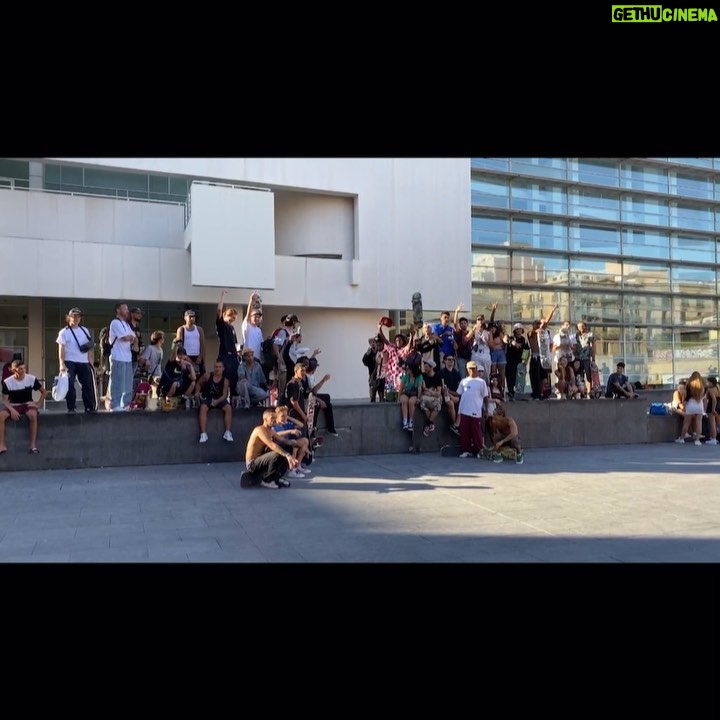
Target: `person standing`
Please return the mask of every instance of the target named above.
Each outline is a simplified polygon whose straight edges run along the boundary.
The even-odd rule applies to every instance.
[[[238,354],[240,349],[235,329],[233,324],[237,317],[237,311],[234,307],[224,308],[224,300],[228,290],[222,290],[216,313],[216,331],[218,339],[218,354],[217,359],[223,362],[225,375],[228,379],[231,395],[236,397],[238,376],[239,358]]]
[[[82,325],[83,312],[78,308],[74,307],[68,311],[66,318],[66,326],[60,330],[57,339],[60,371],[68,374],[68,391],[65,398],[68,413],[73,415],[76,411],[76,390],[75,385],[76,377],[80,385],[83,404],[86,413],[97,412],[97,392],[94,374],[92,367],[94,352],[94,342],[91,332]]]
[[[183,346],[189,359],[195,366],[197,376],[200,377],[205,374],[205,335],[202,327],[196,325],[196,314],[194,310],[189,309],[184,312],[184,324],[177,328],[174,344]]]
[[[507,364],[506,367],[506,376],[507,390],[510,401],[515,400],[518,370],[519,366],[525,362],[530,354],[530,347],[524,333],[524,326],[520,323],[515,323],[512,330],[512,334],[508,339],[506,351]]]
[[[150,343],[143,351],[138,359],[138,363],[143,371],[148,372],[148,380],[151,384],[152,396],[155,400],[159,400],[159,387],[163,369],[163,353],[164,335],[163,331],[156,331],[151,334]]]
[[[478,367],[475,361],[469,361],[466,366],[468,377],[462,379],[458,387],[458,393],[460,397],[458,410],[460,418],[460,444],[462,452],[460,457],[469,457],[478,456],[484,449],[484,415],[487,411],[488,395],[488,387],[484,380],[478,376]]]
[[[133,384],[133,370],[132,355],[133,347],[137,348],[139,340],[129,321],[129,310],[127,304],[122,301],[115,305],[116,317],[110,322],[108,338],[111,345],[110,364],[110,372],[108,390],[110,397],[110,411],[114,412],[127,410],[132,398]]]
[[[138,362],[138,358],[144,349],[145,347],[140,326],[140,322],[142,318],[143,314],[142,310],[138,307],[134,307],[129,309],[129,323],[138,341],[133,344],[131,351],[133,375],[137,372]]]
[[[262,345],[263,341],[262,322],[263,315],[262,311],[259,307],[259,294],[253,291],[249,300],[245,317],[241,325],[241,329],[243,341],[243,349],[249,348],[252,349],[256,358],[262,358]]]

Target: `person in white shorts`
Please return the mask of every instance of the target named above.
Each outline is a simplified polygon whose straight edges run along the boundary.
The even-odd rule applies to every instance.
[[[704,402],[705,394],[705,383],[699,372],[695,371],[690,377],[686,386],[686,392],[685,413],[679,437],[674,441],[677,443],[685,443],[685,436],[689,429],[691,422],[693,426],[694,444],[701,445],[700,439],[702,432],[702,419],[705,412],[705,406]]]

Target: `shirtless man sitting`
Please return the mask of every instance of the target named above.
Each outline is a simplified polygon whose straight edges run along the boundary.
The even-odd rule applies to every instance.
[[[503,408],[499,404],[495,411],[494,415],[488,417],[486,422],[489,434],[492,441],[495,452],[499,452],[503,445],[513,448],[516,452],[516,463],[521,464],[524,462],[523,452],[521,444],[519,440],[519,434],[517,425],[513,418],[506,416]]]
[[[267,409],[263,412],[262,424],[254,428],[249,438],[246,449],[246,471],[242,473],[240,480],[241,487],[261,486],[271,488],[285,488],[290,486],[290,482],[282,478],[289,469],[294,470],[299,462],[281,446],[282,438],[272,429],[276,421],[275,409]]]

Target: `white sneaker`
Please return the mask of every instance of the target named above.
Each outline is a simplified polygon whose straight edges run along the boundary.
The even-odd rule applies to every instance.
[[[698,439],[697,438],[694,442],[694,445],[699,446],[703,445],[702,444],[700,440]]]
[[[297,469],[293,469],[295,470],[291,470],[287,473],[287,477],[292,478],[304,478],[305,474]]]
[[[223,439],[229,442],[234,442],[234,439],[232,433],[228,430],[222,435]]]
[[[474,457],[474,454],[469,452],[462,452],[459,457],[464,458]]]
[[[710,438],[712,439],[708,439],[705,444],[716,445],[718,444],[718,442],[716,438]]]
[[[676,438],[674,442],[677,443],[682,444],[686,443],[685,442],[684,438]]]
[[[294,469],[296,470],[294,471],[299,472],[305,475],[311,474],[312,472],[313,471],[308,468],[306,468],[301,465]]]
[[[199,441],[200,443],[204,443],[208,441],[209,438],[208,437],[207,433],[204,433],[204,432],[200,434],[200,438]]]
[[[261,485],[262,487],[272,489],[279,489],[280,486],[274,482],[261,481]]]

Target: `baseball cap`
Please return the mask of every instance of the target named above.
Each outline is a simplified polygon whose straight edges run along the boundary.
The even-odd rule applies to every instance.
[[[476,369],[478,368],[477,364],[474,361],[470,361],[466,363],[466,369],[470,369],[474,368]]]
[[[143,312],[140,308],[136,307],[132,307],[129,311],[131,313],[136,313],[143,314]]]
[[[423,364],[426,364],[435,369],[436,365],[435,361],[431,359],[428,359],[423,361]]]
[[[309,367],[312,371],[313,370],[318,367],[318,362],[316,358],[311,356],[308,360]]]
[[[83,315],[83,314],[82,310],[76,307],[72,307],[68,312],[68,315],[73,315],[75,314],[79,315]]]
[[[524,329],[524,325],[521,323],[515,323],[513,326],[513,330],[520,329]]]
[[[384,316],[379,319],[378,324],[379,324],[385,327],[392,327],[393,325],[392,319],[386,316]]]
[[[300,323],[299,319],[296,315],[291,313],[284,316],[281,320],[284,325],[290,325]]]

